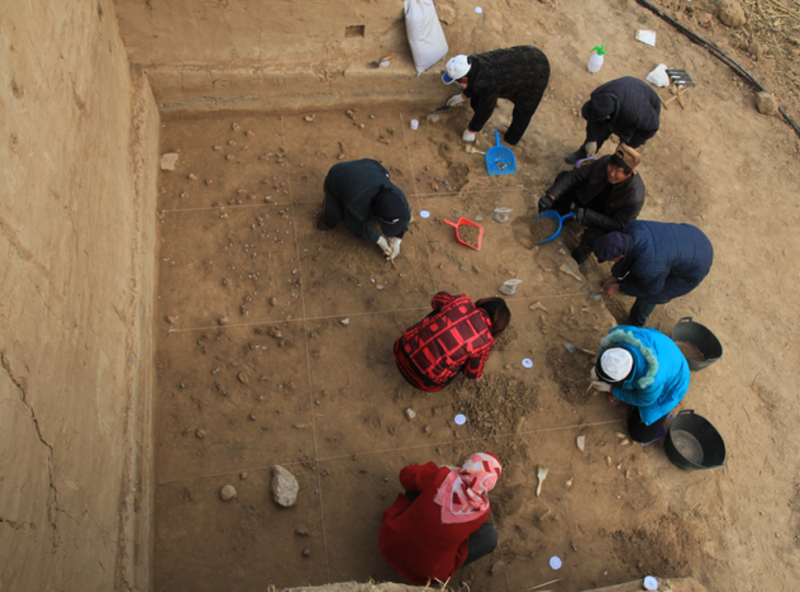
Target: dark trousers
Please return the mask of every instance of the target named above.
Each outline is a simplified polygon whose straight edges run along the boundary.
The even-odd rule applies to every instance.
[[[603,120],[599,121],[591,121],[587,122],[586,137],[584,144],[588,142],[593,141],[597,143],[597,149],[598,153],[604,143],[613,133],[610,127],[608,120]],[[625,143],[630,147],[636,149],[645,144],[647,140],[653,137],[657,131],[645,131],[637,130],[631,138]],[[579,151],[579,158],[586,158],[586,153],[582,145]]]
[[[324,189],[323,214],[324,219],[328,227],[333,227],[338,223],[344,220],[345,207],[341,199],[328,192],[327,188]]]
[[[662,417],[649,426],[643,423],[638,407],[633,407],[628,418],[628,429],[631,439],[637,442],[644,443],[650,442],[658,436],[661,429],[664,425],[667,416]]]
[[[580,266],[593,251],[593,246],[596,240],[608,233],[608,232],[597,227],[587,227],[581,235],[579,245],[570,253]],[[552,209],[562,216],[570,212],[575,204],[574,191],[569,191],[554,201]],[[558,175],[566,174],[566,170]],[[559,180],[557,175],[556,180]]]
[[[629,317],[629,324],[638,327],[643,327],[646,321],[657,305],[652,303],[645,298],[641,297],[637,297],[635,302],[631,309]]]
[[[491,525],[485,523],[476,531],[471,534],[468,539],[468,554],[464,566],[476,560],[493,552],[497,545],[498,539],[498,535],[496,529]],[[406,491],[405,494],[412,504],[419,495],[419,492],[410,491]]]
[[[511,145],[516,145],[522,137],[526,130],[536,110],[523,112],[515,106],[512,113],[512,121],[504,135],[505,142]]]

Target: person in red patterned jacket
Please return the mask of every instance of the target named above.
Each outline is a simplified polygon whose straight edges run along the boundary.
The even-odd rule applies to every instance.
[[[400,484],[407,491],[398,494],[394,504],[384,512],[378,539],[379,550],[384,558],[403,578],[412,583],[422,585],[434,582],[447,582],[459,568],[490,553],[496,548],[498,536],[494,527],[485,523],[489,515],[490,505],[487,495],[495,486],[502,471],[500,460],[491,453],[474,453],[460,468],[441,466],[434,462],[404,467],[399,474]]]
[[[465,376],[472,379],[480,378],[494,343],[494,338],[503,332],[510,321],[510,312],[504,300],[498,297],[481,299],[474,303],[465,295],[454,296],[446,292],[438,292],[431,301],[433,310],[421,322],[406,330],[395,343],[394,356],[399,370],[409,383],[420,390],[437,391],[448,385],[462,370]]]

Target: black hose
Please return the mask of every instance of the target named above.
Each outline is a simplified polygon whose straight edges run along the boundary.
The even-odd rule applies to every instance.
[[[655,14],[688,37],[693,42],[706,48],[715,57],[724,63],[738,75],[754,87],[760,91],[766,91],[765,87],[749,72],[712,42],[706,40],[688,29],[679,23],[646,0],[637,0],[635,1]],[[779,111],[788,124],[793,128],[797,136],[800,137],[800,127],[787,113],[782,107],[778,107]]]

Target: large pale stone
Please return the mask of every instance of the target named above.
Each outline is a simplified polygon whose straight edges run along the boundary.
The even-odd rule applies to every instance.
[[[293,474],[278,464],[273,467],[273,477],[271,487],[273,498],[278,505],[285,507],[292,507],[296,501],[299,490],[299,485]]]
[[[718,5],[718,16],[721,22],[731,27],[742,27],[747,21],[743,8],[738,0],[719,0]]]
[[[178,153],[166,153],[161,156],[160,166],[161,170],[167,170],[171,171],[175,169],[175,165],[179,157]]]
[[[771,93],[764,91],[757,93],[756,100],[756,107],[759,112],[766,115],[775,115],[778,111],[778,105],[775,96]]]

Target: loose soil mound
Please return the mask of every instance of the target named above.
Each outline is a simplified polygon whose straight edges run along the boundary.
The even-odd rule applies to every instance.
[[[530,387],[515,378],[495,374],[476,381],[472,380],[462,381],[457,393],[459,401],[457,405],[468,417],[473,430],[481,437],[514,433],[524,416],[529,414],[537,409],[538,389]]]

